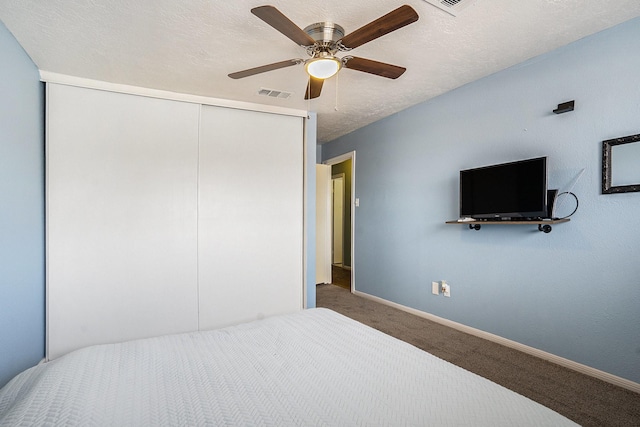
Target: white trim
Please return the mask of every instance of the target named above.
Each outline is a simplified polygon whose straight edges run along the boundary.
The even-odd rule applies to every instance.
[[[50,86],[45,85],[44,92],[45,90],[44,135],[45,144],[44,157],[44,188],[45,210],[44,216],[45,228],[45,240],[44,244],[45,248],[45,333],[45,346],[44,344],[45,356],[44,361],[47,362],[49,353],[49,342],[50,324],[49,320],[50,306],[49,275],[50,271],[49,264],[49,240],[49,217],[48,213],[50,204],[49,199],[49,192],[48,188],[50,180],[49,175],[50,168],[48,151],[49,143],[49,104],[49,94]]]
[[[193,95],[148,88],[127,85],[107,82],[71,76],[42,70],[39,70],[40,76],[40,80],[47,83],[55,83],[63,85],[80,87],[105,91],[128,94],[178,101],[223,107],[301,117],[307,117],[307,111],[276,106],[230,100]]]
[[[201,206],[201,167],[201,150],[203,141],[202,134],[202,118],[203,110],[202,105],[198,105],[198,131],[197,162],[196,166],[197,170],[196,185],[197,190],[196,191],[196,276],[198,279],[196,280],[197,310],[197,330],[201,331],[200,300],[201,289],[200,272],[201,263],[199,254],[200,252],[200,242]]]
[[[331,166],[345,161],[351,159],[355,159],[355,151],[353,151],[334,157],[323,162],[323,164],[329,165]]]
[[[303,260],[302,277],[302,295],[301,308],[306,310],[308,302],[307,290],[308,284],[308,253],[307,249],[309,246],[309,224],[308,193],[307,189],[310,181],[307,163],[310,155],[308,147],[309,142],[308,133],[308,121],[311,119],[305,115],[302,125],[302,138],[303,142],[302,159],[303,166],[302,193],[303,194],[302,201],[303,224],[302,237],[302,255]]]
[[[623,388],[640,394],[640,384],[626,379],[556,355],[481,330],[462,324],[419,310],[409,307],[368,294],[354,290],[353,293],[364,298],[399,309],[406,312],[435,322],[452,328],[505,346],[542,359]]]
[[[326,160],[322,163],[331,166],[345,161],[350,159],[352,160],[351,177],[351,199],[350,203],[351,215],[351,264],[350,268],[351,272],[351,292],[356,293],[355,261],[355,223],[356,211],[355,207],[356,191],[356,175],[355,171],[356,165],[356,151],[354,150]]]

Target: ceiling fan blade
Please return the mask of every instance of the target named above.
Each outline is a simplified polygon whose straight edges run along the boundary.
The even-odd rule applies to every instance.
[[[314,44],[315,40],[306,33],[290,20],[276,8],[273,6],[267,5],[251,9],[252,13],[299,45],[304,46],[309,46]]]
[[[291,66],[299,64],[305,61],[299,59],[293,59],[270,64],[257,67],[241,71],[228,74],[229,78],[238,79],[274,70]]]
[[[412,23],[418,20],[419,16],[413,8],[407,5],[404,5],[398,8],[360,28],[342,38],[341,42],[344,47],[348,49],[352,49]]]
[[[355,57],[347,57],[343,66],[347,68],[369,73],[388,78],[395,79],[401,76],[406,70],[406,68],[394,65],[363,58]]]
[[[318,79],[313,77],[309,77],[309,82],[307,88],[305,92],[305,100],[312,99],[316,98],[320,96],[324,80],[325,79]]]

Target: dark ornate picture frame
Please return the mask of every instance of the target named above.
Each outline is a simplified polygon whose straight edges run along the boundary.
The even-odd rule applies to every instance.
[[[628,185],[616,186],[612,186],[612,147],[619,145],[640,142],[640,134],[613,139],[605,140],[602,144],[602,194],[606,194],[632,192],[640,192],[640,183]]]

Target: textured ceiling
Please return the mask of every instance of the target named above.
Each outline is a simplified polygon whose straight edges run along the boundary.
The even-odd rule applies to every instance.
[[[366,2],[351,0],[330,0],[311,2],[288,0],[241,0],[235,1],[207,0],[0,0],[0,18],[25,49],[40,70],[110,82],[205,96],[316,111],[318,115],[318,142],[326,142],[401,110],[523,61],[640,15],[640,0],[475,0],[455,17],[423,1],[370,0]],[[420,17],[417,22],[355,49],[353,55],[407,67],[407,72],[396,81],[347,69],[325,83],[321,97],[310,102],[303,99],[307,81],[303,66],[290,67],[234,81],[226,76],[232,72],[293,58],[306,58],[306,51],[250,13],[251,7],[272,4],[301,28],[318,21],[333,21],[343,26],[347,34],[403,4],[411,5]],[[260,88],[281,90],[294,93],[288,100],[256,95]]]

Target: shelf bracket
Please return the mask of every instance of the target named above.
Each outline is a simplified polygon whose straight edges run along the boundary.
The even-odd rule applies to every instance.
[[[539,224],[538,226],[538,230],[543,232],[545,233],[549,233],[553,230],[552,229],[551,225],[547,224]]]

